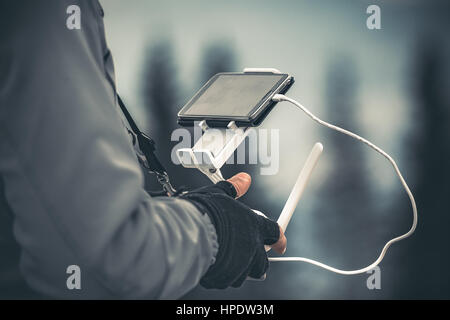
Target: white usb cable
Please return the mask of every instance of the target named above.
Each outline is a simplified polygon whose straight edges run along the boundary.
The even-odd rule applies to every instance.
[[[277,94],[271,99],[277,102],[286,101],[293,104],[299,108],[315,121],[322,125],[334,130],[340,132],[364,143],[385,157],[392,165],[404,188],[410,199],[413,212],[413,222],[410,230],[406,233],[390,240],[386,243],[377,259],[367,267],[355,270],[342,270],[335,268],[314,260],[302,257],[270,257],[268,261],[291,261],[306,262],[336,273],[347,275],[351,275],[364,273],[372,269],[382,261],[389,247],[394,243],[409,237],[416,229],[418,217],[417,214],[417,209],[415,200],[397,165],[390,155],[369,141],[356,134],[344,129],[331,124],[320,119],[313,114],[305,107],[298,102],[281,94]]]

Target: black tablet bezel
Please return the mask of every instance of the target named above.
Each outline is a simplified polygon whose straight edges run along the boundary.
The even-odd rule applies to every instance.
[[[267,115],[276,103],[271,100],[272,96],[277,93],[285,93],[293,83],[293,78],[289,75],[284,73],[258,72],[239,73],[231,72],[225,72],[223,73],[219,73],[210,78],[207,82],[185,105],[178,113],[178,123],[183,126],[192,126],[195,121],[200,121],[205,120],[209,127],[226,127],[230,121],[234,121],[239,126],[258,126]],[[216,79],[222,75],[246,76],[253,75],[281,75],[282,77],[252,109],[247,116],[217,116],[195,115],[186,115],[185,113],[192,105],[216,80]]]

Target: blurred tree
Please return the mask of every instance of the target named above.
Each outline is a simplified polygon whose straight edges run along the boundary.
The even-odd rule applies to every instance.
[[[340,267],[344,269],[358,268],[373,260],[373,251],[368,249],[376,236],[373,226],[374,212],[364,155],[365,147],[349,137],[328,129],[324,129],[327,157],[331,163],[325,186],[318,193],[323,200],[318,205],[312,215],[315,220],[317,248],[320,253],[318,257],[323,261],[327,261],[330,265]],[[363,135],[362,129],[356,124],[355,116],[358,111],[356,107],[357,91],[357,70],[351,58],[346,56],[338,56],[329,62],[326,78],[326,86],[325,90],[327,113],[326,119],[337,125]],[[367,276],[357,277],[343,277],[323,272],[318,274],[322,279],[327,278],[327,291],[319,295],[334,298],[359,298],[367,293],[364,283]]]
[[[344,247],[351,246],[355,239],[363,240],[366,233],[371,228],[370,217],[372,209],[370,185],[367,180],[367,172],[362,145],[351,138],[331,130],[325,130],[328,142],[327,152],[332,164],[327,181],[321,193],[326,200],[321,204],[316,214],[321,223],[328,221],[327,227],[331,235],[337,224],[345,229],[338,232],[340,237],[331,243],[327,242],[328,251],[338,253]],[[357,72],[354,64],[349,57],[343,56],[330,62],[326,80],[327,118],[337,125],[362,135],[362,131],[355,122],[357,89]],[[352,221],[346,224],[341,221]]]
[[[180,165],[175,165],[171,159],[171,151],[178,141],[171,141],[171,135],[174,129],[178,128],[176,117],[177,113],[182,106],[178,95],[180,91],[180,85],[178,81],[178,72],[176,66],[171,42],[167,39],[163,39],[151,46],[147,51],[147,60],[144,65],[143,94],[145,107],[148,113],[150,133],[148,134],[156,141],[157,154],[169,173],[172,182],[175,187],[186,185],[190,187],[198,186],[197,182],[199,175],[192,175],[194,171],[185,169]],[[161,187],[154,177],[146,176],[146,185],[153,190],[159,190]]]
[[[175,115],[178,101],[177,92],[178,94],[177,71],[175,65],[172,44],[167,40],[162,40],[155,44],[148,49],[147,60],[143,84],[143,88],[144,100],[146,107],[150,113],[150,126],[155,137],[168,138],[172,128],[176,126],[173,116]]]
[[[235,72],[240,70],[236,70],[236,56],[232,45],[227,41],[217,41],[208,45],[204,50],[202,57],[202,64],[200,76],[200,85],[202,85],[210,78],[217,73],[222,72]]]
[[[449,209],[445,207],[450,193],[450,107],[448,99],[445,95],[449,79],[445,78],[446,72],[443,54],[439,43],[432,40],[421,41],[419,49],[416,53],[412,86],[415,109],[413,113],[411,129],[408,141],[407,164],[414,174],[411,185],[417,203],[419,215],[417,231],[410,239],[402,244],[402,253],[399,263],[402,267],[399,278],[398,297],[405,298],[445,298],[450,299],[450,258],[448,248],[450,241],[450,234],[448,230],[450,223]],[[403,212],[410,218],[410,207],[407,200],[400,199],[396,206],[396,211]]]

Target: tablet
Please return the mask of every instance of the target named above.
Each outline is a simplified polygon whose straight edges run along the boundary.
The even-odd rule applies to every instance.
[[[230,121],[235,121],[237,126],[258,126],[272,109],[276,103],[272,99],[273,95],[279,93],[284,94],[290,87],[294,81],[293,77],[287,74],[280,74],[268,72],[248,72],[244,73],[219,73],[213,76],[188,102],[178,113],[178,124],[185,126],[193,126],[195,121],[200,121],[205,120],[208,126],[213,127],[226,127]]]

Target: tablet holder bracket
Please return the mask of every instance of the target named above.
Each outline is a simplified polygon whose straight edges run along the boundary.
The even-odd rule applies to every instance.
[[[198,124],[202,129],[203,133],[201,137],[195,144],[193,148],[181,148],[176,151],[177,156],[181,164],[187,168],[196,168],[203,173],[214,183],[224,180],[220,170],[221,168],[231,156],[248,134],[250,129],[249,127],[237,127],[234,121],[230,121],[226,128],[209,128],[204,120]]]

